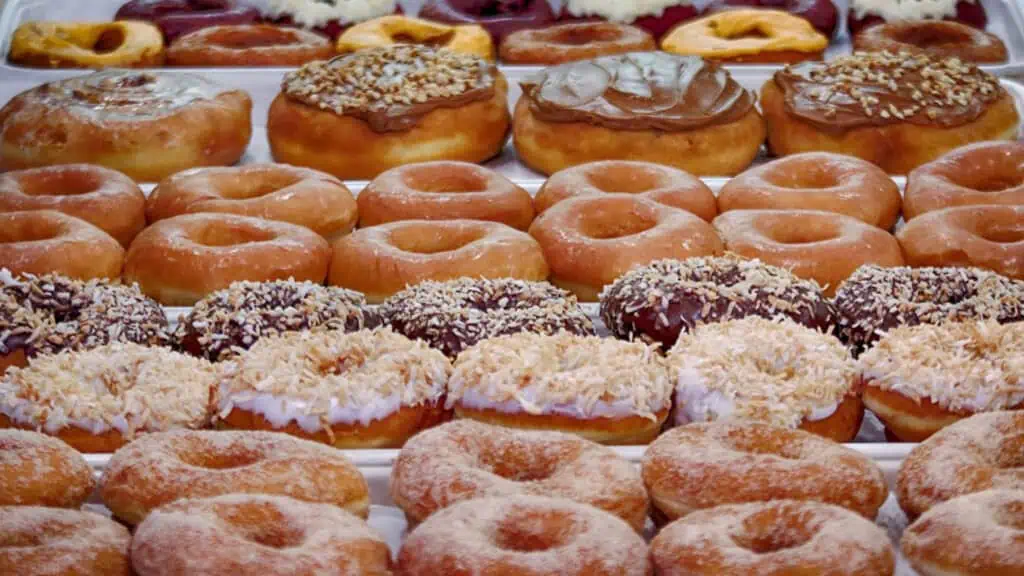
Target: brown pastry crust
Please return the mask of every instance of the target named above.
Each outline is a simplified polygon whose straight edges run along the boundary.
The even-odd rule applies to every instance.
[[[38,210],[0,213],[0,268],[5,268],[15,274],[30,274],[39,275],[56,273],[79,279],[108,278],[116,279],[120,276],[125,257],[125,250],[115,239],[102,230],[83,220],[52,210]]]
[[[939,267],[952,266],[984,268],[1014,279],[1024,280],[1024,206],[989,205],[955,207],[926,213],[911,221],[898,232],[897,236],[909,266],[920,267],[934,266]]]
[[[941,58],[958,58],[965,61],[979,63],[1004,63],[1008,57],[1006,46],[1000,38],[983,30],[954,21],[921,20],[885,22],[865,29],[854,36],[853,41],[855,51],[872,52],[886,51],[895,52],[922,53]]]
[[[612,22],[598,21],[594,22],[569,22],[544,28],[519,30],[508,35],[500,45],[501,60],[508,64],[526,64],[551,65],[608,55],[656,50],[655,39],[644,30],[636,27]]]
[[[196,67],[215,66],[298,66],[314,60],[330,58],[336,53],[328,38],[304,29],[260,24],[239,24],[207,27],[182,36],[173,41],[167,51],[167,65]]]

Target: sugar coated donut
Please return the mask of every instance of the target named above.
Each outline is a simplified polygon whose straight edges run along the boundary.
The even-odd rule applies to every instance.
[[[668,206],[683,209],[709,222],[718,214],[717,202],[710,188],[699,179],[684,171],[672,167],[646,162],[620,160],[592,162],[564,169],[552,175],[542,186],[535,197],[535,205],[538,213],[542,213],[563,200],[578,196],[595,196],[603,194],[634,194]]]
[[[626,522],[607,512],[565,499],[521,495],[501,498],[482,498],[458,503],[432,515],[408,536],[398,556],[397,572],[407,576],[427,576],[441,574],[448,576],[469,576],[489,570],[497,574],[514,574],[518,576],[542,576],[553,574],[564,576],[648,576],[653,573],[644,541]]]
[[[113,237],[86,221],[54,210],[33,210],[14,212],[0,212],[0,267],[17,274],[33,274],[38,275],[54,273],[81,279],[110,278],[120,277],[125,257],[125,250]]]
[[[907,264],[916,267],[939,266],[963,266],[985,268],[1011,278],[1024,280],[1024,205],[1013,206],[999,205],[981,205],[948,208],[927,213],[912,220],[898,232],[897,237],[906,257]]]
[[[927,212],[955,206],[990,204],[1024,205],[1024,142],[984,142],[958,148],[931,162],[918,167],[908,175],[904,197],[903,216],[907,221]]]
[[[335,51],[328,38],[308,30],[263,24],[227,24],[207,27],[182,35],[171,42],[167,50],[167,64],[173,66],[203,67],[210,66],[298,66],[314,60],[327,59],[335,55]]]
[[[367,517],[370,504],[366,481],[355,466],[341,452],[330,447],[281,434],[266,432],[194,431],[181,430],[144,436],[113,453],[100,481],[100,497],[118,519],[132,525],[138,524],[154,509],[181,498],[203,498],[233,493],[286,495],[304,501],[330,503],[363,518]]]
[[[94,485],[92,470],[84,458],[64,442],[39,433],[12,429],[0,429],[0,451],[4,456],[0,460],[0,506],[21,505],[79,508],[92,493]]]
[[[500,222],[521,230],[527,230],[534,217],[533,200],[528,192],[497,172],[472,163],[449,161],[437,161],[405,165],[390,169],[379,175],[358,193],[359,225],[365,227],[401,220],[441,220],[464,219]]]
[[[405,513],[410,523],[418,524],[437,511],[464,500],[493,496],[531,495],[564,498],[605,510],[628,522],[638,532],[642,532],[647,518],[649,502],[641,477],[635,466],[608,448],[573,435],[550,431],[523,431],[489,425],[469,420],[458,420],[423,432],[414,437],[404,446],[392,468],[390,487],[391,497]]]
[[[562,332],[554,336],[523,333],[484,340],[460,354],[449,382],[446,404],[455,410],[456,416],[514,428],[559,430],[573,433],[604,444],[644,444],[655,438],[670,413],[672,386],[665,364],[655,348],[638,342],[632,343],[598,337],[578,336]]]
[[[656,50],[655,39],[646,30],[620,23],[597,21],[593,22],[569,22],[541,28],[520,30],[511,34],[500,44],[501,61],[508,64],[552,65],[609,55]]]
[[[758,259],[790,270],[799,277],[816,281],[828,295],[833,295],[839,285],[862,265],[901,266],[904,262],[899,242],[886,231],[849,216],[816,210],[734,210],[722,214],[714,220],[713,225],[725,244],[726,249],[745,257]]]
[[[837,576],[893,576],[895,568],[895,556],[887,534],[872,522],[840,507],[815,502],[780,500],[772,502],[729,505],[696,512],[665,527],[651,543],[651,556],[658,574],[666,576],[694,576],[728,574],[827,574]]]
[[[31,506],[0,506],[0,570],[2,574],[29,576],[71,575],[78,576],[132,576],[129,555],[131,537],[127,529],[102,515],[83,511]]]
[[[816,30],[808,20],[781,10],[753,8],[737,8],[717,12],[678,26],[661,39],[660,45],[663,50],[676,54],[700,56],[709,60],[738,63],[777,63],[798,62],[810,59],[820,59],[829,44],[829,38]]]
[[[1018,361],[1024,354],[1024,323],[1000,324],[993,320],[897,327],[886,334],[869,350],[859,357],[859,366],[866,385],[863,394],[865,404],[885,425],[888,433],[903,442],[920,442],[952,423],[977,413],[1024,408],[1024,390],[1018,385],[1024,378],[1024,366]]]
[[[471,24],[456,25],[454,26],[423,19],[401,15],[388,15],[354,24],[344,31],[337,39],[335,46],[338,53],[345,54],[371,48],[387,47],[397,44],[414,44],[434,47],[475,56],[491,61],[495,60],[495,48],[491,37],[483,27]]]
[[[19,24],[12,34],[8,59],[12,63],[25,66],[47,68],[135,68],[158,67],[163,65],[165,57],[164,44],[160,30],[150,23],[138,21],[89,22],[28,21]]]
[[[479,278],[515,278],[533,281],[547,280],[549,269],[538,242],[527,234],[500,223],[468,220],[425,221],[410,219],[361,229],[335,242],[328,283],[356,290],[365,294],[370,303],[379,303],[407,287],[429,280],[440,281],[464,277]]]
[[[967,62],[982,63],[1001,63],[1006,61],[1008,55],[1006,46],[998,36],[958,22],[946,21],[897,21],[882,23],[868,28],[853,36],[854,50],[862,52],[924,53],[934,57],[954,57]]]

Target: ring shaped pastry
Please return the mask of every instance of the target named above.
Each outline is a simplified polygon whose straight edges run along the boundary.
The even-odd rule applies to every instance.
[[[168,44],[172,43],[179,37],[202,28],[221,25],[250,24],[263,20],[263,16],[257,8],[245,5],[236,5],[235,0],[129,0],[118,9],[113,19],[119,21],[145,21],[154,23],[161,31]]]
[[[854,37],[866,28],[885,22],[936,20],[956,21],[980,29],[985,29],[988,21],[987,14],[983,3],[977,0],[893,0],[881,2],[877,0],[850,0],[847,21],[850,35]]]
[[[894,53],[923,53],[940,58],[958,58],[964,61],[979,63],[1004,63],[1008,57],[1006,46],[997,36],[965,24],[949,21],[898,21],[883,23],[870,27],[853,36],[854,50],[874,52],[887,51]]]
[[[0,524],[0,573],[13,575],[60,574],[73,574],[77,576],[133,576],[129,556],[131,536],[128,530],[116,522],[94,512],[31,506],[1,506],[0,513],[4,520]]]
[[[907,264],[914,267],[945,266],[977,267],[991,270],[1005,276],[1016,279],[1024,279],[1024,205],[1014,206],[981,205],[956,207],[929,212],[912,220],[900,230],[897,236],[906,256]]]
[[[196,67],[213,66],[298,66],[311,61],[330,58],[336,53],[328,39],[316,33],[298,28],[291,28],[261,24],[236,24],[206,27],[189,33],[176,39],[167,50],[167,65]]]
[[[92,22],[73,22],[33,21],[20,24],[12,35],[8,59],[13,63],[26,66],[48,68],[127,68],[160,67],[164,62],[164,43],[160,30],[150,23],[138,21]]]
[[[588,59],[606,55],[655,50],[656,44],[652,36],[640,28],[612,22],[574,22],[537,29],[520,30],[509,35],[501,44],[500,53],[502,62],[509,64],[539,64],[548,65]]]
[[[836,29],[839,23],[839,12],[832,0],[726,0],[714,2],[713,10],[728,10],[734,7],[751,7],[767,9],[783,10],[790,14],[807,20],[817,30],[830,39],[834,37]]]
[[[548,0],[526,0],[510,3],[506,0],[432,0],[425,3],[419,13],[420,17],[433,21],[454,24],[469,24],[482,26],[492,36],[494,43],[500,43],[509,34],[517,30],[537,28],[551,25],[558,19],[559,15],[554,14],[551,4]]]
[[[1024,142],[984,142],[956,149],[929,163],[923,165],[909,173],[904,198],[903,216],[908,221],[927,212],[955,206],[990,204],[1024,205]]]
[[[355,24],[343,32],[336,41],[336,49],[338,53],[345,54],[368,48],[376,48],[390,46],[396,44],[420,44],[475,56],[491,61],[495,60],[495,48],[491,37],[483,27],[471,24],[449,25],[422,19],[398,15],[390,15]]]
[[[82,455],[60,440],[35,432],[12,429],[0,429],[0,448],[6,457],[0,462],[0,506],[43,506],[77,508],[84,504],[92,493],[94,486],[92,469]]]
[[[121,275],[126,251],[113,237],[84,220],[52,210],[28,211],[0,213],[0,268],[5,268],[14,274],[28,274],[41,275],[55,273],[78,279],[109,278],[116,279]]]
[[[780,10],[754,9],[734,9],[715,13],[679,26],[662,38],[661,49],[676,54],[698,56],[715,61],[739,63],[786,63],[821,58],[830,40],[814,28],[809,21]]]

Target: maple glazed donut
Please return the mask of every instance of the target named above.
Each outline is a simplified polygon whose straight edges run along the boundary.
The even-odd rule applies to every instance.
[[[765,124],[754,105],[755,97],[736,82],[724,68],[696,57],[677,56],[661,52],[646,52],[597,58],[550,67],[521,81],[523,94],[516,104],[513,123],[514,143],[519,156],[528,167],[547,175],[569,167],[593,161],[627,159],[670,165],[698,176],[734,175],[748,167],[757,155],[765,136]],[[612,79],[645,78],[635,85]]]
[[[398,555],[397,572],[406,576],[427,576],[441,574],[448,576],[471,576],[489,570],[496,574],[514,574],[518,576],[542,576],[553,574],[564,576],[648,576],[653,573],[647,554],[647,545],[629,524],[608,512],[566,499],[520,495],[498,498],[481,498],[457,503],[430,516],[409,534]]]
[[[234,164],[242,157],[251,136],[251,99],[245,92],[225,89],[202,77],[190,74],[117,70],[107,70],[48,83],[18,94],[0,110],[0,170],[13,170],[58,164],[91,163],[118,170],[138,181],[155,181],[179,171],[198,166]]]
[[[857,360],[865,385],[863,393],[864,403],[885,424],[887,434],[903,442],[921,442],[950,424],[978,413],[1024,408],[1024,391],[1017,385],[1024,376],[1024,368],[1018,360],[1024,352],[1024,323],[999,324],[994,319],[934,325],[903,326],[891,330]]]
[[[171,66],[205,67],[210,66],[299,66],[311,61],[330,58],[335,55],[334,48],[326,37],[306,30],[262,24],[231,24],[206,27],[178,37],[169,46],[167,52],[167,64]]]
[[[904,199],[903,216],[908,221],[927,212],[945,208],[969,205],[1024,205],[1024,142],[984,142],[958,148],[929,163],[920,166],[908,175]]]
[[[718,194],[718,207],[721,212],[748,209],[809,209],[844,214],[885,230],[891,230],[899,218],[902,203],[899,187],[883,170],[870,163],[855,157],[823,152],[808,152],[783,157],[750,169],[728,181]]]
[[[530,228],[530,233],[540,244],[552,273],[552,283],[572,292],[582,301],[596,301],[603,288],[631,269],[664,258],[685,258],[693,256],[713,256],[723,253],[723,244],[711,225],[691,213],[636,196],[626,195],[579,196],[559,203],[539,216]]]
[[[509,64],[527,64],[550,65],[588,59],[607,55],[656,50],[656,43],[652,36],[640,28],[613,22],[571,22],[538,29],[520,30],[509,35],[501,44],[500,53],[502,62]]]
[[[90,22],[29,21],[20,24],[12,34],[8,60],[18,65],[46,68],[135,68],[158,67],[164,64],[164,42],[160,30],[150,23],[137,21]]]
[[[117,279],[121,274],[125,258],[125,250],[113,237],[86,221],[54,210],[31,210],[33,211],[0,212],[0,266],[16,274],[43,274],[56,273],[80,279],[108,278]]]
[[[526,230],[534,218],[533,200],[527,191],[496,171],[466,162],[436,161],[405,165],[385,171],[369,183],[358,195],[359,226],[365,227],[402,220],[441,220],[464,219],[500,222],[520,230]]]
[[[936,266],[941,267],[956,266],[975,267],[988,269],[1011,278],[1024,280],[1024,205],[977,205],[955,207],[929,212],[912,220],[897,233],[897,237],[906,257],[907,264],[916,267]]]
[[[100,497],[118,519],[130,525],[137,525],[153,510],[171,502],[185,498],[204,498],[233,493],[286,495],[299,500],[332,504],[362,518],[367,518],[370,504],[366,479],[342,452],[321,444],[271,432],[195,431],[180,430],[143,436],[115,452],[110,458],[100,482]]]
[[[276,161],[319,169],[343,179],[370,179],[391,168],[409,163],[439,160],[481,162],[498,154],[506,141],[510,117],[507,105],[507,81],[492,63],[475,56],[415,45],[397,45],[385,48],[371,48],[327,61],[310,63],[285,76],[281,92],[270,105],[267,127],[272,155]]]
[[[485,29],[479,25],[466,24],[453,26],[423,19],[399,15],[389,15],[355,24],[340,34],[335,45],[338,53],[345,54],[369,48],[377,48],[391,46],[397,44],[413,44],[441,48],[482,58],[491,61],[495,60],[495,50],[493,41]]]
[[[985,29],[987,21],[987,14],[982,2],[978,0],[850,0],[847,22],[852,37],[869,27],[884,22],[917,21],[927,20],[931,21],[942,20],[961,22],[978,29]]]
[[[38,433],[13,429],[0,429],[0,450],[5,455],[0,461],[0,506],[41,506],[79,508],[92,494],[94,484],[92,470],[82,455],[60,440]]]
[[[661,49],[676,54],[699,56],[714,61],[734,63],[786,63],[821,58],[829,43],[829,38],[817,31],[808,20],[783,11],[757,8],[747,9],[737,8],[718,12],[679,26],[667,34],[660,42]]]
[[[131,536],[126,528],[100,514],[84,511],[32,506],[0,506],[0,517],[4,518],[0,526],[0,573],[15,575],[58,575],[72,574],[76,576],[132,576],[129,555]]]
[[[402,449],[392,468],[390,483],[390,496],[403,511],[411,524],[418,524],[437,511],[462,501],[478,498],[529,495],[565,498],[604,510],[626,521],[638,532],[643,532],[649,505],[647,495],[639,472],[634,465],[610,449],[574,435],[551,431],[522,431],[466,420],[458,420],[425,431],[413,437]]]
[[[949,21],[898,21],[883,23],[870,27],[853,36],[854,50],[865,52],[924,53],[937,58],[955,58],[974,63],[1004,63],[1008,57],[1006,45],[995,35],[961,23]]]

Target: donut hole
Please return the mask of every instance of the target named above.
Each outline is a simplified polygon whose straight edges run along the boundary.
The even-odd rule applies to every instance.
[[[1016,243],[1024,241],[1024,227],[1017,226],[1012,224],[1008,226],[993,222],[985,222],[978,231],[978,235],[984,239],[991,242],[1005,244]]]
[[[790,245],[809,244],[833,240],[841,236],[833,227],[826,227],[809,225],[804,227],[788,226],[781,226],[773,232],[772,239],[777,243]]]
[[[960,29],[953,27],[921,26],[911,26],[892,31],[892,39],[898,42],[922,48],[939,48],[953,46],[971,42],[971,35]]]
[[[1020,531],[1024,531],[1024,499],[1019,498],[1005,503],[1005,504],[997,509],[993,515],[997,524],[1004,527]]]
[[[253,526],[253,530],[246,534],[247,539],[263,546],[278,549],[292,548],[300,546],[304,540],[303,532],[287,525],[272,524],[268,523],[263,525]]]
[[[1001,439],[996,459],[996,467],[1003,469],[1024,469],[1024,434],[1018,434]]]
[[[619,31],[611,27],[594,26],[588,27],[566,27],[556,31],[549,37],[549,41],[562,45],[573,46],[585,46],[591,43],[598,42],[614,42],[621,39],[621,35]]]
[[[242,450],[223,451],[205,450],[187,450],[178,454],[179,460],[189,466],[212,470],[227,470],[246,467],[256,463],[262,460],[262,455],[255,452]]]
[[[126,38],[122,29],[118,27],[113,27],[105,30],[98,35],[91,46],[87,46],[88,49],[98,54],[106,54],[116,51],[124,45]]]
[[[582,222],[581,232],[586,236],[598,240],[615,239],[640,234],[657,226],[658,220],[650,215],[634,213],[623,213],[612,210],[592,214]]]
[[[216,513],[218,517],[235,529],[242,537],[251,542],[274,549],[283,549],[299,547],[305,542],[305,533],[300,526],[289,517],[282,513],[281,509],[269,503],[258,502],[253,504],[221,506],[217,508]]]
[[[295,184],[300,180],[296,177],[288,174],[270,172],[272,173],[262,173],[256,178],[242,178],[233,186],[226,187],[221,190],[221,197],[237,200],[244,200],[263,197]]]
[[[815,164],[801,165],[801,170],[780,170],[772,172],[766,179],[771,184],[781,188],[797,190],[808,189],[825,189],[834,187],[840,184],[837,173]]]
[[[661,187],[662,183],[659,175],[653,171],[634,169],[625,169],[612,168],[600,170],[593,170],[587,175],[587,179],[592,186],[604,192],[613,193],[640,194]]]
[[[451,42],[454,37],[454,31],[448,31],[434,35],[425,37],[418,37],[405,33],[397,33],[391,35],[392,41],[399,44],[412,44],[431,47],[443,47]]]
[[[103,181],[99,175],[93,172],[69,169],[65,170],[49,170],[30,180],[22,182],[22,193],[33,196],[73,196],[91,193],[97,190],[103,185]]]
[[[1012,176],[1007,174],[987,173],[979,180],[970,184],[968,187],[983,192],[1001,192],[1024,185],[1024,175],[1016,174]]]
[[[484,232],[480,230],[469,229],[451,230],[440,233],[434,231],[425,233],[424,228],[410,227],[393,231],[390,238],[391,243],[400,250],[412,253],[428,255],[454,251],[464,247],[484,237]]]
[[[34,225],[32,223],[16,222],[11,226],[6,226],[0,229],[0,244],[31,242],[51,240],[60,236],[62,232],[62,228],[58,226]]]
[[[411,171],[405,175],[405,184],[410,188],[420,192],[445,194],[450,193],[465,193],[486,191],[487,187],[487,181],[480,173],[454,170],[447,172],[428,170],[422,171]]]
[[[813,534],[798,511],[785,509],[768,509],[748,516],[744,519],[739,530],[731,534],[733,541],[740,547],[758,554],[770,554],[801,547],[811,540]]]
[[[716,37],[726,40],[742,40],[746,39],[763,40],[773,38],[772,34],[758,25],[731,29],[722,29],[717,22],[712,21],[708,24]]]
[[[568,543],[571,535],[569,530],[557,529],[567,521],[558,513],[551,511],[513,511],[500,521],[495,530],[494,543],[498,548],[508,551],[527,553],[547,551],[561,547]]]
[[[230,28],[222,30],[210,39],[210,43],[223,48],[242,50],[252,48],[269,47],[295,44],[299,42],[297,35],[289,30],[266,26],[254,31]]]
[[[224,247],[270,241],[276,236],[269,231],[253,228],[228,228],[216,226],[210,226],[201,230],[201,232],[193,237],[193,241],[197,244],[208,247]]]
[[[483,451],[479,454],[477,465],[504,479],[519,482],[526,482],[543,481],[553,476],[558,467],[558,461],[567,461],[576,455],[561,455],[557,458],[538,458],[531,445],[507,445],[506,449]]]

